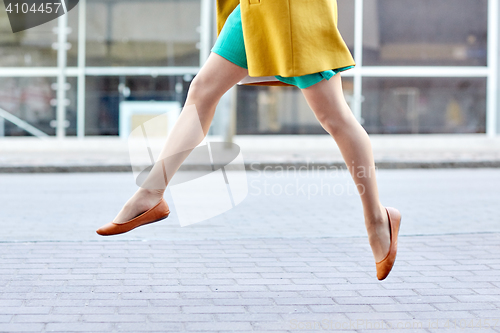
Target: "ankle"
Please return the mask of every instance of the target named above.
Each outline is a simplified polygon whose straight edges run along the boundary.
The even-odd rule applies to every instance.
[[[149,196],[158,197],[163,197],[165,190],[157,189],[150,189],[142,188],[142,187],[137,190],[137,194],[138,194],[142,196],[146,196],[151,197]]]
[[[374,211],[370,212],[370,216],[365,214],[365,224],[367,229],[376,229],[386,225],[387,221],[387,213],[384,206],[381,205],[379,209]]]

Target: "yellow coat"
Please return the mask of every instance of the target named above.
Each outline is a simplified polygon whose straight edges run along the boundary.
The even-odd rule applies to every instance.
[[[354,59],[337,29],[338,12],[337,14],[337,0],[217,0],[217,35],[219,35],[227,18],[236,6],[240,3],[242,26],[248,66],[249,76],[255,77],[279,75],[284,77],[299,76],[347,66],[355,65]],[[266,82],[262,85],[288,85],[281,82]]]

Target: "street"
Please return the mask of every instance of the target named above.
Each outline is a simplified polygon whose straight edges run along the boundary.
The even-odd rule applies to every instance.
[[[395,268],[386,280],[378,281],[375,276],[375,264],[368,244],[359,197],[346,170],[337,173],[321,171],[283,172],[270,169],[265,172],[248,172],[248,196],[243,202],[231,210],[203,222],[181,228],[169,191],[165,194],[172,213],[166,220],[136,229],[126,234],[101,238],[94,230],[111,220],[136,189],[132,173],[4,174],[0,174],[2,222],[0,253],[0,332],[208,332],[256,331],[261,332],[379,332],[390,330],[396,332],[466,332],[478,329],[482,332],[500,332],[500,212],[500,169],[433,169],[377,170],[377,176],[382,204],[399,208],[403,216]]]

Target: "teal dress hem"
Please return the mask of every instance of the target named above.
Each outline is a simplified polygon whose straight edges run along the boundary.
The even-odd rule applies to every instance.
[[[248,65],[246,56],[241,19],[240,5],[238,4],[228,17],[211,51],[225,58],[235,64],[243,68],[248,69]],[[287,77],[276,75],[275,78],[284,83],[296,86],[302,89],[308,88],[324,79],[328,80],[339,72],[347,70],[355,66],[348,66],[345,67],[299,76]]]

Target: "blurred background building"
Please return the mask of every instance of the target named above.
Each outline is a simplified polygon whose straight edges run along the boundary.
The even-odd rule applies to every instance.
[[[206,59],[216,38],[215,23],[215,0],[80,0],[79,4],[65,16],[37,27],[13,34],[5,11],[0,11],[0,136],[48,135],[53,136],[119,136],[119,116],[121,103],[129,101],[173,101],[183,105],[190,82]],[[499,132],[498,71],[499,52],[498,43],[498,0],[337,0],[339,29],[355,59],[357,67],[342,73],[344,92],[353,112],[367,131],[374,134],[477,133],[495,135]],[[236,86],[236,94],[226,94],[229,99],[236,95],[236,135],[287,134],[325,134],[297,87]],[[220,135],[226,132],[229,103],[225,100],[220,103],[210,134]]]

